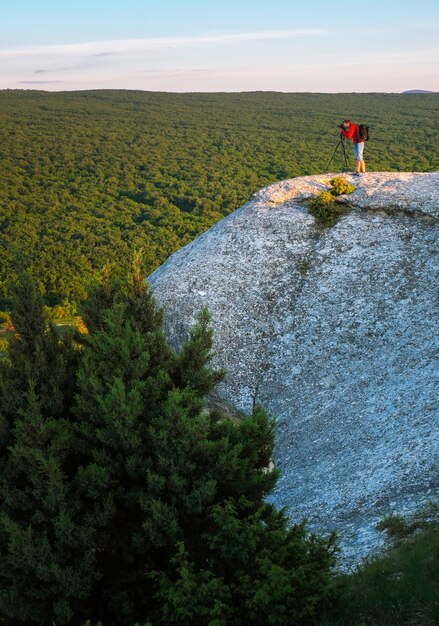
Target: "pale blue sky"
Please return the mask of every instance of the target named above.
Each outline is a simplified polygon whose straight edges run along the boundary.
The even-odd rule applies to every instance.
[[[53,90],[98,88],[122,88],[173,91],[235,91],[258,90],[296,91],[399,91],[415,88],[439,91],[439,3],[427,0],[417,2],[372,0],[362,5],[345,0],[335,3],[312,0],[297,3],[284,0],[224,0],[220,2],[161,0],[96,0],[68,2],[49,0],[0,0],[0,88],[35,88]]]

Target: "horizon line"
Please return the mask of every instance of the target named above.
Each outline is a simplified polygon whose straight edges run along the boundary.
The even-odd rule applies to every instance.
[[[439,91],[420,89],[409,89],[401,91],[320,91],[301,90],[295,91],[287,91],[268,89],[246,90],[239,91],[233,90],[216,90],[196,91],[192,90],[182,91],[158,90],[146,89],[124,88],[102,88],[102,87],[78,89],[60,89],[54,90],[33,88],[6,87],[0,88],[0,92],[11,91],[31,91],[42,92],[50,94],[57,93],[75,93],[105,91],[118,92],[149,93],[162,93],[179,95],[190,94],[244,94],[267,93],[290,94],[319,94],[328,95],[345,94],[349,95],[356,94],[395,94],[399,95],[403,94],[410,95],[435,94],[439,94]],[[24,84],[38,84],[39,81],[20,81]],[[59,83],[64,81],[40,81],[42,84],[55,83]]]

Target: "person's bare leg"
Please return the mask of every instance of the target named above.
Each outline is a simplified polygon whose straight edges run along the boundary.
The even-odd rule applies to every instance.
[[[360,173],[361,165],[362,162],[358,160],[356,162],[356,173]]]
[[[366,171],[366,167],[364,159],[363,161],[362,159],[360,163],[361,165],[361,170],[364,174]]]

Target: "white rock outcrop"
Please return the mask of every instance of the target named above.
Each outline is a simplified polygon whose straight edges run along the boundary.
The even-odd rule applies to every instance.
[[[322,231],[308,212],[305,200],[324,189],[334,175],[310,176],[277,183],[258,192],[251,200],[173,256],[149,278],[159,304],[165,307],[166,333],[178,350],[202,307],[208,305],[215,331],[215,366],[227,369],[227,378],[217,391],[216,401],[246,414],[256,401],[262,403],[277,419],[275,463],[283,472],[272,498],[278,506],[287,506],[294,520],[307,517],[313,530],[338,530],[346,561],[360,559],[383,541],[374,526],[386,513],[408,513],[439,494],[439,322],[439,172],[431,173],[369,173],[358,179],[346,174],[357,190],[342,199],[353,209],[333,227]]]

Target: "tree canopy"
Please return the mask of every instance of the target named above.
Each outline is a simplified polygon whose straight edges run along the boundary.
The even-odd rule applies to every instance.
[[[10,307],[9,282],[14,279],[15,255],[26,255],[30,270],[49,305],[86,299],[88,285],[107,263],[127,271],[134,249],[145,248],[144,269],[148,275],[171,254],[248,200],[255,191],[277,180],[324,171],[339,138],[337,124],[346,117],[369,124],[371,136],[365,152],[369,170],[429,171],[438,169],[438,155],[434,150],[439,99],[436,94],[407,95],[387,94],[284,94],[280,93],[206,94],[177,94],[125,91],[100,91],[57,93],[0,90],[0,247],[0,308]],[[331,167],[336,171],[343,164],[337,157]]]

